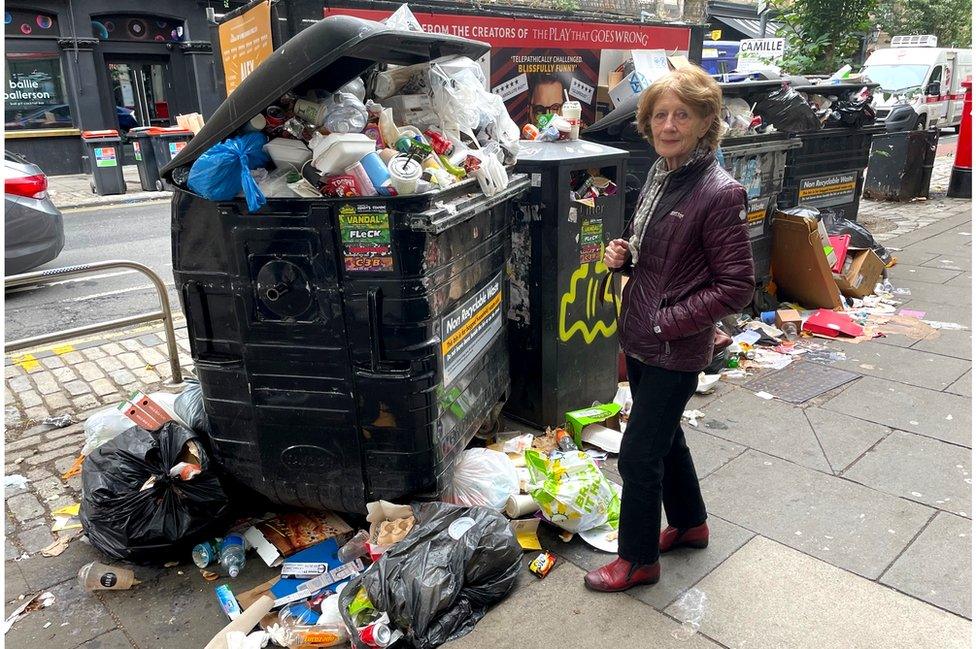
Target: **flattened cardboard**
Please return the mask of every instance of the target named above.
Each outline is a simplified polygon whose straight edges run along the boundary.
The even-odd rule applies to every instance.
[[[808,309],[820,308],[835,309],[842,308],[840,293],[823,250],[821,235],[816,221],[777,212],[773,220],[772,274],[777,285],[780,299],[796,302]]]

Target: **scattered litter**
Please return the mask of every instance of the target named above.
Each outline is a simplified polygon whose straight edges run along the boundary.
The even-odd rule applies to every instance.
[[[760,391],[755,393],[755,396],[766,400],[770,400],[774,399],[774,395],[764,391]]]
[[[600,424],[591,424],[583,428],[582,435],[582,441],[597,447],[610,453],[619,454],[623,436],[621,432],[606,427]]]
[[[701,590],[697,588],[691,588],[683,593],[674,605],[677,619],[681,621],[681,627],[671,632],[672,637],[679,640],[687,640],[694,636],[699,630],[704,617],[707,603],[707,595]]]
[[[585,531],[579,533],[580,536],[586,543],[599,550],[615,555],[618,551],[618,531],[613,529],[608,525]]]
[[[914,426],[918,426],[919,424],[919,422],[914,420],[911,420],[909,423]]]
[[[808,350],[804,358],[809,361],[817,363],[832,363],[841,362],[847,360],[847,356],[845,352],[826,349],[813,349]]]
[[[449,494],[446,500],[455,504],[472,507],[477,506],[487,506],[499,511],[503,509],[509,497],[519,492],[519,482],[515,466],[505,453],[485,448],[474,448],[462,452],[455,465],[452,479],[449,488]]]
[[[54,603],[56,597],[51,593],[46,591],[29,598],[9,615],[4,622],[4,634],[6,634],[15,623],[31,612],[37,610],[47,607]]]
[[[948,414],[945,418],[945,419],[950,421],[953,420],[953,416],[950,414]]]
[[[56,428],[63,428],[75,422],[71,415],[66,414],[60,416],[44,418],[41,423]]]
[[[690,425],[694,427],[698,427],[698,419],[702,418],[706,415],[701,411],[696,409],[694,410],[685,410],[682,415],[682,419],[687,419]]]
[[[42,628],[46,629],[50,627],[53,624],[49,621],[45,623]]]
[[[620,499],[600,469],[586,454],[579,452],[553,453],[552,457],[546,457],[533,449],[524,453],[530,474],[529,493],[540,506],[542,516],[555,525],[571,533],[598,527],[618,519]]]
[[[933,328],[939,330],[948,330],[961,331],[968,330],[969,328],[960,324],[951,322],[943,322],[939,321],[923,320],[924,323],[927,324]]]
[[[699,374],[698,381],[698,385],[695,392],[702,395],[709,394],[714,391],[715,387],[722,376],[719,374],[706,374],[703,372]]]
[[[52,528],[52,532],[58,532],[66,530],[79,529],[82,527],[79,516],[80,506],[77,502],[73,504],[64,506],[53,511],[54,521]]]
[[[920,320],[924,319],[926,312],[917,310],[907,309],[901,309],[898,313],[898,315],[915,318]]]
[[[135,576],[134,572],[130,569],[108,565],[95,561],[82,566],[78,573],[78,581],[86,591],[103,590],[127,590],[133,586],[142,583]]]
[[[82,530],[79,528],[60,536],[57,540],[41,550],[42,556],[49,558],[58,556],[63,553],[71,542],[82,535]]]
[[[505,453],[522,453],[526,450],[531,447],[534,436],[531,432],[523,434],[515,433],[515,437],[510,437],[502,442],[500,450]],[[501,432],[498,436],[500,442],[506,434]]]
[[[25,489],[28,483],[28,479],[25,476],[17,474],[4,476],[4,489]]]
[[[754,355],[750,362],[754,365],[766,369],[780,370],[788,366],[793,360],[790,355],[780,353],[772,350],[760,348],[756,348],[752,351]]]

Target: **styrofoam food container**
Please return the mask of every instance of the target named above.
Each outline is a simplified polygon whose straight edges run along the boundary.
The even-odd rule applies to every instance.
[[[301,141],[278,137],[271,140],[263,147],[278,168],[286,165],[294,167],[296,170],[301,168],[302,164],[311,158],[312,153],[306,145]]]
[[[324,175],[339,173],[357,162],[367,154],[376,150],[376,142],[368,136],[360,133],[333,133],[326,136],[317,135],[313,137],[311,144],[313,161],[315,168]]]

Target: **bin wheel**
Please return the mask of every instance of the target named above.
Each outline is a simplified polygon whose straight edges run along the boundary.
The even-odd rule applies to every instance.
[[[155,186],[157,191],[163,191],[164,188],[162,180],[158,179],[155,182]]]
[[[90,189],[92,193],[93,194],[97,194],[96,186],[95,185],[93,182],[90,182]]]

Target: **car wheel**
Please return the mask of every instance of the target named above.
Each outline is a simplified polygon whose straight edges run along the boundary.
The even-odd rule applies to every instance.
[[[920,115],[917,119],[915,124],[912,130],[918,131],[922,131],[926,129],[926,115]]]

